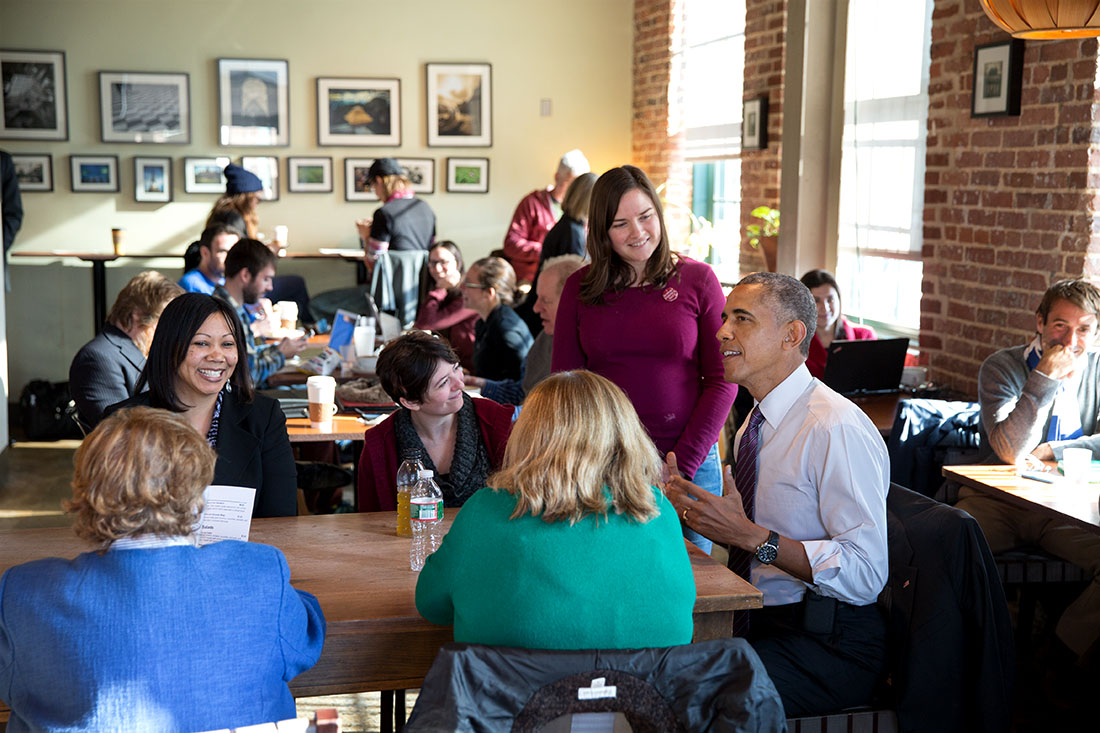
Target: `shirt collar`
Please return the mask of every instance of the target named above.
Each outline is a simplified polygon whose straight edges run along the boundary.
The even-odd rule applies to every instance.
[[[194,535],[180,536],[165,536],[153,534],[123,537],[113,541],[110,546],[110,550],[148,549],[175,546],[195,546],[195,539]]]
[[[769,392],[757,405],[765,420],[773,430],[777,427],[794,403],[815,380],[811,375],[804,361],[786,378]]]

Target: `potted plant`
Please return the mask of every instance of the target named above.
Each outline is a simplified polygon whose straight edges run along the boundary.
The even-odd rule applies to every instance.
[[[761,220],[760,224],[750,224],[745,227],[749,245],[762,251],[769,271],[776,272],[777,242],[780,223],[780,211],[765,205],[755,207],[750,213],[751,216]]]

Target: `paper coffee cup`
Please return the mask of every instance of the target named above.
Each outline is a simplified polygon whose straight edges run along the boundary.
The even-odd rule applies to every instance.
[[[373,319],[367,319],[367,325],[359,326],[358,324],[353,331],[353,339],[356,355],[359,357],[365,357],[373,355],[374,351],[375,335],[375,329]]]
[[[296,326],[299,313],[298,305],[296,301],[279,301],[277,306],[282,328],[286,330],[293,330]]]
[[[336,380],[329,376],[312,376],[307,379],[307,390],[310,425],[315,428],[321,428],[331,425],[332,419],[336,412],[335,397]]]
[[[124,247],[123,245],[125,230],[124,228],[112,228],[112,241],[114,253],[116,256],[120,256],[124,255]]]
[[[1092,450],[1085,448],[1064,448],[1062,458],[1062,467],[1065,478],[1072,484],[1083,485],[1088,483],[1092,460]]]
[[[274,227],[274,241],[277,246],[286,248],[288,235],[288,227],[284,225],[279,225]]]

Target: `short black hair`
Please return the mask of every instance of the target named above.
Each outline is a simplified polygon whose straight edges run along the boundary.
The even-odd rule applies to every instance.
[[[234,226],[224,223],[216,223],[206,227],[202,233],[199,240],[199,248],[211,248],[213,239],[218,236],[224,234],[229,234],[243,237],[244,233]]]
[[[459,360],[453,349],[445,340],[422,331],[412,331],[390,341],[383,349],[376,364],[376,372],[385,391],[396,403],[403,399],[413,402],[420,402],[429,387],[431,379],[440,361],[455,365],[459,364]]]
[[[248,269],[249,273],[254,277],[267,266],[276,267],[277,257],[268,247],[258,240],[247,238],[242,238],[233,246],[227,254],[225,264],[225,276],[227,280],[232,278],[243,269]]]
[[[757,272],[744,277],[737,283],[737,287],[744,285],[759,285],[763,288],[765,295],[771,302],[781,323],[799,320],[805,325],[806,334],[799,345],[802,356],[807,357],[810,343],[816,331],[817,307],[808,287],[800,281],[786,274],[767,272]]]
[[[172,300],[163,310],[155,332],[146,363],[134,391],[138,394],[148,385],[151,406],[181,412],[190,407],[181,402],[175,391],[179,365],[185,360],[192,339],[207,318],[214,313],[221,313],[232,330],[237,347],[238,361],[228,382],[244,402],[252,402],[254,392],[249,371],[243,328],[232,306],[219,298],[199,293],[185,293]]]

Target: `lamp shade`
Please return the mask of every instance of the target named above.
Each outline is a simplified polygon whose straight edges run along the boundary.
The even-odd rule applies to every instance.
[[[995,24],[1015,37],[1023,39],[1064,39],[1100,36],[1100,0],[980,0],[981,6],[987,15]]]

